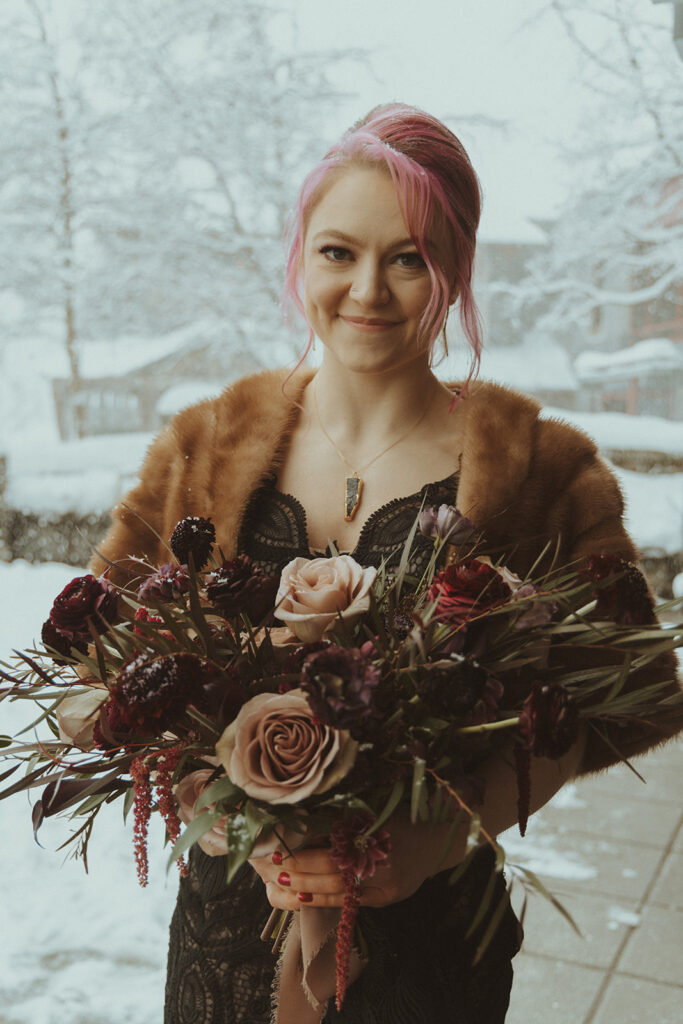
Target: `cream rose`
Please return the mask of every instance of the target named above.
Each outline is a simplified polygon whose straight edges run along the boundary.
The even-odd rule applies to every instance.
[[[178,808],[178,814],[181,820],[187,825],[193,820],[196,814],[195,808],[197,801],[207,787],[214,774],[213,769],[200,769],[187,775],[174,788],[174,793]],[[217,856],[226,855],[228,851],[226,832],[227,817],[221,817],[215,825],[197,840],[197,844],[208,856]],[[214,805],[209,805],[206,809],[213,809]]]
[[[242,708],[234,721],[225,729],[216,746],[216,753],[231,780],[253,798],[272,803],[295,804],[312,795],[326,791],[347,775],[355,760],[358,745],[346,730],[338,730],[314,721],[310,706],[303,691],[297,689],[284,694],[259,694],[249,700]]]
[[[301,641],[311,642],[320,640],[324,634],[332,629],[339,616],[347,621],[352,621],[368,609],[370,601],[369,593],[378,571],[373,567],[363,568],[350,555],[342,555],[330,558],[318,558],[310,560],[302,557],[295,558],[283,568],[276,600],[275,616],[283,621]]]
[[[107,688],[100,684],[91,687],[85,691],[66,697],[61,701],[56,710],[56,716],[60,739],[84,750],[92,749],[94,726],[98,718],[100,706],[109,698],[109,692]]]

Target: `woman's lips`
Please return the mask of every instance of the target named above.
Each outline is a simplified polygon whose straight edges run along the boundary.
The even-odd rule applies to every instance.
[[[393,321],[376,318],[349,317],[340,314],[340,318],[346,323],[359,330],[374,333],[390,329],[398,325],[402,321]]]

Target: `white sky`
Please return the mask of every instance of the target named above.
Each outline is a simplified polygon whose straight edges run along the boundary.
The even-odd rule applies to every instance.
[[[330,126],[329,139],[335,138],[347,125],[378,103],[394,100],[415,104],[444,119],[462,137],[482,181],[485,203],[480,237],[502,240],[525,233],[525,218],[551,215],[567,189],[568,176],[550,141],[571,137],[583,118],[590,116],[591,98],[582,85],[582,60],[545,0],[310,0],[280,0],[297,14],[300,50],[317,50],[334,45],[341,51],[357,46],[371,50],[372,73],[359,68],[331,71],[332,81],[342,88],[358,92],[361,96],[348,104],[336,124]],[[654,7],[650,0],[639,0],[639,9],[647,19],[671,24],[672,14],[669,3]],[[506,132],[468,125],[463,120],[477,113],[507,122]],[[604,32],[604,25],[594,24],[594,31]]]

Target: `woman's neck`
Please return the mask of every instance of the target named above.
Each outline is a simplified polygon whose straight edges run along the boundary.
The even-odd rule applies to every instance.
[[[370,457],[385,443],[390,443],[398,434],[409,429],[413,422],[428,418],[430,408],[442,392],[440,404],[449,400],[447,390],[436,379],[425,360],[383,374],[364,374],[348,370],[330,358],[325,358],[304,397],[304,405],[315,423],[317,419],[324,432],[329,433],[339,447],[353,454]]]

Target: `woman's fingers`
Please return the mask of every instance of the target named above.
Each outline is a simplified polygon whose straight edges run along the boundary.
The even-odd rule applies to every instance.
[[[312,907],[342,907],[344,900],[344,891],[326,894],[301,892],[280,886],[275,882],[266,882],[266,892],[269,903],[275,908],[284,910],[299,911],[303,906]]]

